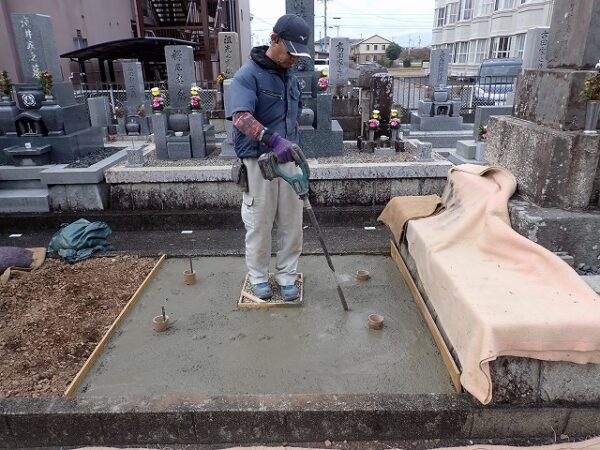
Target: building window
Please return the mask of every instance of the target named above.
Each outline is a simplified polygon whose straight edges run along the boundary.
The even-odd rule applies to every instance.
[[[516,7],[516,0],[495,0],[494,10],[497,11],[499,10],[512,9]]]
[[[456,45],[456,61],[454,62],[461,63],[467,63],[468,59],[469,49],[470,42],[466,41],[468,42],[458,42]]]
[[[478,63],[482,61],[486,58],[487,52],[487,39],[478,39],[473,42],[472,47],[474,47],[474,58],[473,62]]]
[[[458,19],[458,9],[459,3],[451,3],[446,6],[446,23],[449,24],[456,23]]]
[[[386,45],[384,45],[386,44],[382,45],[382,50],[385,50],[386,49]]]
[[[478,3],[476,11],[476,17],[481,16],[483,16],[491,14],[492,10],[493,2],[495,0],[480,0]]]
[[[491,42],[490,51],[490,57],[494,59],[503,58],[508,58],[510,55],[511,40],[511,36],[501,36],[492,38]]]
[[[444,25],[445,19],[445,8],[437,8],[435,11],[435,18],[434,23],[435,23],[437,27],[441,27]]]
[[[378,46],[376,43],[374,46],[374,51],[377,51],[378,50]]]
[[[473,6],[474,0],[463,0],[462,20],[468,20],[472,19],[473,15]]]
[[[366,51],[370,51],[370,46],[368,43],[366,46]]]
[[[518,58],[523,58],[524,49],[525,43],[526,33],[523,33],[515,35],[514,56]]]
[[[446,45],[449,50],[449,62],[454,63],[452,62],[456,62],[456,44],[454,43],[450,43]]]

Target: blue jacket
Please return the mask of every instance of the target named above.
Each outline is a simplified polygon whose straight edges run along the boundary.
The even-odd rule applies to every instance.
[[[266,56],[266,46],[252,48],[251,59],[237,71],[230,86],[226,101],[226,117],[231,120],[234,113],[246,111],[251,113],[261,124],[293,142],[298,144],[300,137],[297,125],[302,110],[301,91],[297,78],[288,70],[282,69]],[[236,154],[240,158],[255,158],[270,150],[265,144],[253,141],[234,127],[234,141]]]

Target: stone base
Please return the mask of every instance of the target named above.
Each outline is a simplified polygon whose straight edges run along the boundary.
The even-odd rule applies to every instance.
[[[415,139],[406,139],[404,142],[404,150],[414,156],[417,161],[432,161],[432,144],[428,142],[423,142],[419,140]]]
[[[592,265],[598,265],[598,258],[600,254],[600,211],[568,211],[556,208],[544,208],[527,201],[510,201],[509,205],[511,222],[514,230],[531,240],[554,252],[565,252],[574,257],[575,266],[581,263]]]
[[[4,149],[4,153],[14,161],[16,166],[42,166],[50,163],[50,159],[51,145],[43,145],[43,146],[27,148],[18,146],[9,147]]]
[[[476,159],[477,147],[477,142],[473,140],[461,140],[457,141],[456,150],[456,155],[466,159]]]
[[[481,160],[473,159],[466,158],[460,155],[459,155],[455,152],[450,151],[447,155],[444,155],[445,159],[446,158],[451,162],[456,165],[465,164],[470,164],[485,165],[486,163],[487,162]]]
[[[191,146],[189,140],[189,136],[184,136],[180,138],[174,137],[169,137],[167,143],[167,150],[169,158],[173,160],[186,159],[190,159],[192,155],[191,150]]]
[[[585,135],[580,132],[569,132],[561,131],[516,118],[504,116],[492,116],[488,124],[489,134],[487,141],[486,158],[490,164],[502,166],[512,172],[518,183],[518,192],[540,206],[573,209],[588,207],[594,191],[594,182],[598,168],[600,153],[600,135]]]
[[[327,131],[315,129],[308,127],[301,127],[300,131],[303,144],[303,149],[305,156],[311,158],[316,157],[337,156],[343,154],[343,131],[337,121],[333,120],[331,123],[332,131]]]
[[[423,131],[411,130],[407,131],[403,129],[405,138],[418,139],[422,141],[432,143],[433,148],[455,148],[457,141],[472,139],[472,125],[468,124],[463,125],[464,129],[460,131]]]
[[[103,147],[103,130],[99,127],[92,127],[79,131],[70,134],[58,136],[38,136],[20,137],[0,136],[0,150],[12,146],[19,146],[23,147],[26,142],[31,143],[32,147],[39,147],[49,145],[53,148],[50,155],[50,161],[57,163],[70,162],[78,158]],[[0,163],[10,163],[4,152],[0,152]]]
[[[108,188],[105,182],[96,184],[59,185],[49,186],[49,198],[50,208],[54,211],[68,211],[103,210],[107,208],[108,202]]]
[[[375,155],[384,156],[393,156],[397,153],[396,152],[395,146],[391,147],[375,147],[373,152]]]
[[[428,116],[421,116],[416,113],[411,113],[410,123],[412,129],[420,131],[462,131],[463,119],[460,115],[456,117],[443,115],[444,116],[436,116],[432,117]]]

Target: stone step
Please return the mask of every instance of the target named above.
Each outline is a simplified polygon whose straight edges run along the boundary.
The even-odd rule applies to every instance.
[[[476,157],[477,143],[473,140],[458,140],[456,147],[456,153],[466,159],[475,159]]]
[[[0,190],[0,212],[4,213],[21,212],[49,212],[48,191],[46,188],[29,188],[27,189],[4,189]]]

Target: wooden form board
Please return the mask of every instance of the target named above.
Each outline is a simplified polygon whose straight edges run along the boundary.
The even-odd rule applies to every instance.
[[[106,345],[120,325],[123,320],[135,305],[146,287],[155,276],[166,257],[165,255],[162,255],[157,262],[151,271],[141,284],[125,306],[115,320],[84,364],[65,391],[64,395],[68,398],[72,397],[98,358],[102,353]]]
[[[435,343],[439,350],[445,365],[450,375],[453,384],[457,393],[463,392],[460,380],[460,371],[449,350],[420,292],[409,271],[407,266],[398,249],[394,241],[391,241],[391,255],[409,288],[418,307],[431,333]]]
[[[290,302],[281,301],[277,302],[273,302],[266,300],[262,300],[244,289],[249,283],[248,274],[246,275],[238,302],[237,306],[241,309],[259,309],[295,307],[303,306],[303,273],[297,273],[297,279],[300,285],[300,295],[298,299]]]

